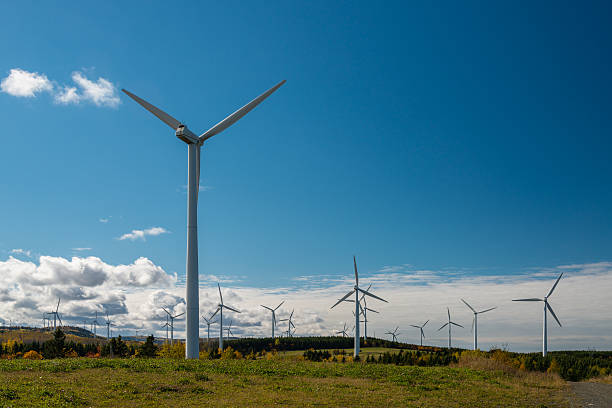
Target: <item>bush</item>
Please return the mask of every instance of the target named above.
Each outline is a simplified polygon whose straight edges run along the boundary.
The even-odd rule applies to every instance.
[[[160,357],[164,358],[181,359],[185,359],[185,347],[184,343],[178,341],[171,345],[167,343],[163,344],[161,348],[158,349],[157,354]]]
[[[31,351],[26,352],[23,356],[24,359],[33,360],[42,360],[43,358],[43,356],[41,354],[34,350],[29,350]]]

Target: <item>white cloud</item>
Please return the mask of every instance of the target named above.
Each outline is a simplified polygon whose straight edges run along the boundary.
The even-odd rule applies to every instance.
[[[10,253],[20,255],[24,255],[28,257],[31,257],[32,254],[30,250],[26,250],[19,248],[15,249],[11,249]]]
[[[109,218],[101,218],[100,217],[99,222],[103,223],[107,223],[109,222]]]
[[[80,102],[81,98],[77,91],[77,87],[64,86],[62,90],[59,91],[55,94],[54,99],[57,103],[62,104],[76,104]]]
[[[146,236],[157,236],[162,234],[169,233],[169,231],[162,227],[153,227],[148,229],[142,230],[133,230],[129,233],[124,234],[117,239],[122,240],[129,240],[134,241],[138,239],[146,240]]]
[[[120,101],[116,87],[111,82],[106,79],[101,77],[95,82],[92,81],[85,77],[82,73],[77,71],[72,74],[73,81],[80,87],[81,93],[80,99],[88,100],[99,106],[115,107],[119,105]]]
[[[77,248],[72,248],[73,251],[89,251],[93,249],[89,247],[75,247]]]
[[[9,75],[0,82],[0,89],[4,92],[13,96],[20,97],[35,97],[37,93],[46,92],[50,92],[53,90],[53,86],[51,82],[44,74],[39,74],[35,72],[30,72],[17,68],[15,69],[11,69]]]
[[[53,81],[49,80],[46,75],[34,72],[30,72],[18,68],[11,69],[9,75],[3,79],[0,85],[2,92],[19,97],[33,97],[42,92],[48,92],[52,94],[55,102],[62,105],[77,104],[87,101],[101,107],[116,107],[120,104],[120,100],[116,86],[106,78],[100,77],[95,81],[89,79],[82,72],[76,71],[72,73],[71,78],[77,86],[67,85],[59,85]]]

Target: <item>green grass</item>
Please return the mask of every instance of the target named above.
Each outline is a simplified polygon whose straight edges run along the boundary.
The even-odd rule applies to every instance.
[[[564,407],[566,388],[564,383],[549,377],[526,375],[518,377],[500,372],[472,370],[465,368],[400,366],[356,363],[318,363],[283,359],[250,361],[246,360],[213,360],[191,361],[152,359],[137,359],[121,360],[80,358],[42,361],[0,360],[0,406],[125,407],[206,406],[361,406],[442,407]]]

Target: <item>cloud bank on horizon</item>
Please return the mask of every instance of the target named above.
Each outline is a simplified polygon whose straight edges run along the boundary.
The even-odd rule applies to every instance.
[[[549,325],[550,349],[612,349],[612,326],[609,320],[609,311],[612,305],[612,261],[527,270],[517,275],[478,275],[462,270],[419,270],[407,265],[381,267],[377,272],[360,274],[363,282],[372,283],[378,295],[388,300],[389,304],[371,300],[367,305],[381,313],[369,315],[368,333],[382,338],[385,331],[400,325],[400,341],[418,342],[418,330],[412,330],[409,325],[431,321],[425,329],[425,344],[445,346],[445,334],[436,330],[444,322],[447,305],[451,310],[453,319],[469,329],[454,331],[453,342],[459,347],[471,347],[470,329],[472,314],[458,299],[464,298],[477,308],[498,307],[495,311],[482,317],[479,326],[479,340],[483,349],[506,344],[514,351],[538,351],[540,346],[542,311],[537,304],[514,304],[510,299],[518,297],[544,297],[560,272],[566,272],[550,301],[564,327]],[[26,324],[40,325],[43,313],[51,310],[58,297],[62,298],[60,312],[66,324],[81,325],[84,320],[91,321],[96,312],[111,315],[121,334],[131,334],[138,328],[162,337],[166,334],[161,325],[165,318],[162,306],[174,313],[185,312],[184,283],[176,274],[172,275],[149,259],[140,257],[128,265],[111,265],[96,257],[63,257],[42,256],[36,262],[17,259],[11,255],[6,261],[0,261],[0,318]],[[350,329],[353,325],[350,305],[328,308],[353,285],[351,273],[345,277],[316,275],[294,278],[282,287],[264,288],[240,285],[240,279],[227,279],[222,286],[224,300],[241,310],[241,314],[230,314],[236,336],[270,336],[270,315],[260,304],[276,304],[286,300],[277,317],[285,317],[294,309],[297,335],[330,335],[346,323]],[[201,275],[200,311],[203,316],[212,314],[219,302],[215,276]],[[175,330],[177,337],[184,336],[184,320],[177,320]],[[206,325],[201,326],[201,336],[206,336]],[[212,331],[218,336],[218,325]],[[277,333],[285,328],[279,325]]]
[[[95,81],[88,79],[82,72],[78,71],[73,72],[71,76],[74,85],[60,85],[53,81],[49,80],[45,74],[41,74],[37,72],[31,72],[18,68],[12,68],[9,73],[0,83],[0,91],[13,96],[23,98],[34,98],[43,93],[47,93],[51,94],[55,103],[63,105],[75,105],[84,102],[88,102],[100,107],[110,107],[114,108],[118,106],[120,102],[117,87],[107,79],[100,77]]]

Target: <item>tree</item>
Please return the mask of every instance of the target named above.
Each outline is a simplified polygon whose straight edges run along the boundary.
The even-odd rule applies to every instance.
[[[157,352],[158,347],[155,345],[154,340],[154,335],[149,335],[146,340],[139,348],[138,355],[141,357],[155,357]]]

